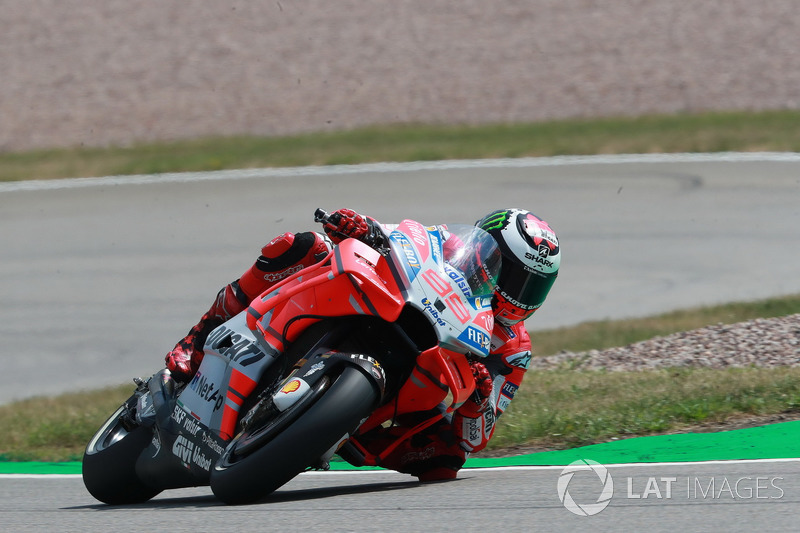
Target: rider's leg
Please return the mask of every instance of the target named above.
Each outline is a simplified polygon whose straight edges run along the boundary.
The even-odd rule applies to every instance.
[[[251,267],[237,280],[227,285],[220,290],[212,306],[189,332],[166,356],[167,367],[178,380],[187,381],[195,374],[203,358],[203,346],[208,335],[213,329],[245,309],[253,299],[271,287],[292,274],[321,260],[330,249],[327,239],[318,233],[305,232],[297,234],[286,233],[274,239],[262,248],[261,255]]]

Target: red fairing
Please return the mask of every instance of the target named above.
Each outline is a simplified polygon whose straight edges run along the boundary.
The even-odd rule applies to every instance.
[[[491,355],[482,360],[489,372],[493,384],[490,400],[483,408],[476,408],[471,399],[456,409],[451,420],[443,419],[432,419],[422,423],[428,426],[408,429],[399,427],[391,428],[390,436],[366,424],[360,430],[367,434],[360,443],[362,450],[371,460],[366,464],[378,464],[386,468],[415,475],[422,481],[432,481],[452,479],[463,465],[470,453],[482,450],[492,437],[497,419],[507,407],[521,383],[530,360],[531,348],[530,337],[521,323],[511,327],[496,325],[493,332]],[[428,366],[414,376],[420,387],[431,390],[443,385],[443,377],[439,374],[441,382],[431,382],[434,367]],[[425,365],[425,358],[420,357],[417,363]],[[416,434],[413,438],[403,438],[409,433]],[[431,403],[418,408],[433,408]],[[471,372],[467,367],[463,372]],[[378,411],[372,416],[380,415]]]
[[[376,251],[355,239],[346,239],[326,259],[286,279],[273,287],[271,291],[252,301],[248,311],[247,324],[250,329],[261,334],[275,348],[282,351],[287,343],[297,338],[303,330],[318,320],[312,318],[293,320],[300,314],[329,317],[359,314],[378,316],[388,321],[396,321],[405,303],[396,284],[384,283],[376,273],[389,270],[384,258]],[[261,320],[269,314],[269,321]],[[392,279],[389,275],[383,279]],[[290,328],[285,327],[291,322]]]

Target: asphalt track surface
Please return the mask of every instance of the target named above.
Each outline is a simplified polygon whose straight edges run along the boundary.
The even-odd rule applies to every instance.
[[[457,481],[421,484],[402,474],[384,472],[303,474],[266,499],[253,505],[228,507],[216,501],[208,488],[181,489],[165,493],[142,505],[112,508],[90,499],[77,475],[59,478],[0,477],[0,516],[3,531],[66,531],[85,532],[146,530],[169,531],[448,531],[480,532],[511,531],[577,532],[664,531],[718,532],[753,531],[764,526],[774,532],[797,532],[797,517],[800,512],[800,461],[768,462],[637,465],[608,466],[613,496],[599,513],[584,517],[570,512],[561,502],[557,488],[564,467],[535,467],[462,471]],[[574,502],[585,507],[596,503],[605,485],[592,471],[577,472],[565,489]]]
[[[425,223],[456,222],[471,223],[496,207],[525,206],[547,220],[560,236],[563,258],[560,277],[544,307],[527,323],[535,330],[601,319],[632,317],[700,305],[800,293],[800,154],[703,154],[558,158],[305,168],[0,184],[0,358],[0,404],[26,397],[127,382],[134,376],[149,376],[163,364],[163,356],[205,312],[221,286],[239,276],[257,256],[262,245],[281,232],[315,229],[313,209],[350,207],[389,223],[412,217]]]
[[[0,185],[0,295],[0,337],[3,343],[0,401],[116,383],[157,370],[164,354],[207,307],[220,286],[236,277],[253,261],[261,245],[280,232],[313,229],[312,210],[348,206],[388,222],[413,217],[426,223],[469,222],[500,206],[528,207],[550,222],[560,236],[565,257],[560,278],[547,304],[530,325],[535,329],[574,324],[588,320],[639,316],[678,308],[800,292],[800,156],[789,154],[725,155],[571,158],[261,171]],[[610,468],[616,484],[610,506],[595,516],[575,516],[560,503],[556,488],[561,468],[464,471],[456,482],[422,485],[393,473],[303,475],[260,505],[231,508],[219,506],[207,488],[172,491],[144,505],[121,509],[99,505],[85,491],[79,478],[0,478],[0,522],[6,531],[105,531],[116,529],[222,530],[232,528],[275,530],[318,528],[327,531],[533,530],[550,531],[749,531],[762,524],[775,531],[796,531],[800,497],[800,467],[796,461],[689,465],[647,465]],[[597,480],[575,480],[569,490],[576,501],[592,503],[597,497]],[[633,494],[643,494],[652,478],[661,485],[662,497],[628,498],[627,478]],[[743,492],[702,495],[713,478],[717,488],[739,484]],[[671,497],[665,498],[663,478],[676,478]],[[699,481],[701,496],[690,494],[693,478]]]

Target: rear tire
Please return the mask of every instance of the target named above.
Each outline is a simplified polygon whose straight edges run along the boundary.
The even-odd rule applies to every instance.
[[[254,502],[266,496],[289,481],[316,461],[346,434],[353,431],[364,418],[369,415],[378,403],[379,393],[373,381],[358,369],[354,367],[346,367],[342,373],[312,405],[302,412],[284,429],[265,441],[261,447],[243,456],[237,455],[238,436],[230,443],[212,471],[210,481],[212,490],[219,499],[228,504],[241,504]],[[268,432],[266,425],[260,432]]]
[[[93,497],[102,502],[112,505],[140,503],[151,499],[161,491],[149,487],[140,481],[135,470],[136,461],[141,453],[151,442],[153,435],[151,428],[137,427],[131,430],[126,429],[121,419],[126,407],[122,406],[108,419],[88,444],[83,460],[82,471],[84,484]]]

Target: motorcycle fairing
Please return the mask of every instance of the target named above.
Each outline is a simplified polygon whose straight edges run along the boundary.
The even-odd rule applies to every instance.
[[[356,240],[348,239],[340,244],[326,259],[285,280],[274,289],[253,301],[249,309],[226,322],[210,333],[204,346],[205,356],[197,373],[181,394],[180,407],[224,440],[230,440],[236,431],[236,424],[245,400],[250,396],[267,367],[309,326],[323,318],[359,314],[379,316],[389,322],[397,319],[405,302],[394,294],[400,291],[391,281],[385,284],[381,280],[394,280],[395,276],[385,259],[375,250]]]
[[[310,326],[326,318],[360,315],[378,317],[388,322],[396,321],[407,304],[424,314],[436,331],[441,346],[420,358],[415,372],[440,384],[441,398],[433,396],[437,403],[446,396],[446,390],[454,391],[452,410],[466,399],[467,369],[459,368],[447,354],[450,349],[460,352],[466,351],[485,356],[489,349],[490,332],[493,324],[489,298],[482,297],[465,298],[464,280],[446,266],[443,249],[445,237],[438,228],[427,228],[414,221],[405,220],[393,231],[388,244],[403,251],[394,250],[399,265],[393,264],[377,251],[356,239],[345,239],[323,260],[286,279],[253,301],[248,309],[212,331],[204,347],[205,356],[196,376],[182,393],[178,407],[203,424],[224,441],[232,438],[245,401],[252,393],[267,367]],[[414,393],[409,389],[405,395],[412,406]]]
[[[447,264],[444,244],[448,236],[443,233],[447,227],[426,227],[416,221],[404,220],[390,233],[389,242],[400,261],[405,284],[408,288],[406,295],[406,302],[426,315],[435,329],[441,344],[456,351],[469,351],[483,358],[489,354],[493,317],[491,306],[491,297],[486,295],[473,295],[464,279],[456,269]]]
[[[164,404],[159,413],[159,421],[153,428],[153,436],[151,442],[141,453],[135,465],[137,477],[151,487],[159,490],[207,484],[211,467],[221,455],[226,441],[209,431],[197,418],[178,398]]]
[[[256,335],[260,334],[268,344],[278,351],[282,351],[310,325],[323,318],[353,315],[367,315],[376,316],[390,322],[395,321],[402,311],[404,300],[395,294],[399,291],[394,272],[381,254],[363,243],[354,239],[348,239],[341,242],[329,256],[327,260],[307,268],[297,277],[289,278],[276,289],[253,301],[247,312],[247,325]]]
[[[204,346],[204,359],[194,377],[181,392],[179,404],[189,415],[197,420],[223,440],[229,440],[235,432],[235,426],[244,400],[250,396],[265,371],[280,354],[276,349],[260,341],[247,326],[244,311],[210,332]]]

